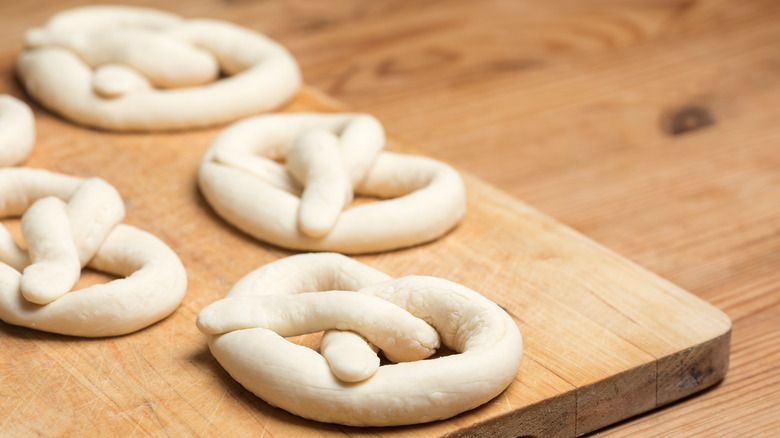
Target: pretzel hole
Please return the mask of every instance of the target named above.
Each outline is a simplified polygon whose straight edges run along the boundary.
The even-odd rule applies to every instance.
[[[322,336],[324,332],[319,332],[284,338],[289,342],[305,347],[309,348],[321,354],[320,348]],[[458,353],[455,351],[442,344],[438,350],[433,355],[423,360],[428,360],[451,355]],[[379,350],[378,354],[380,361],[380,366],[393,364],[394,362],[388,359],[384,354],[382,350]]]
[[[284,338],[289,342],[305,347],[309,348],[319,353],[320,351],[320,345],[323,332],[317,332],[319,333],[314,333]]]
[[[427,358],[422,360],[429,360],[454,354],[458,353],[442,344],[436,352]],[[392,361],[387,358],[382,350],[379,350],[378,355],[380,362],[380,366],[390,365],[396,363]]]
[[[80,278],[71,290],[78,290],[98,284],[105,284],[117,279],[120,278],[111,274],[100,271],[87,267],[82,269]]]
[[[442,342],[442,344],[436,352],[428,358],[425,360],[448,356],[450,355],[457,354],[458,352],[449,348],[445,345]]]
[[[436,352],[423,360],[429,360],[447,356],[454,354],[457,354],[457,351],[453,350],[442,344]],[[382,350],[378,352],[380,360],[380,365],[387,365],[395,363],[385,357]]]
[[[74,286],[73,290],[79,290],[97,284],[105,284],[116,279],[121,278],[114,275],[86,267],[82,269],[81,275],[78,281]],[[2,224],[13,238],[15,243],[23,250],[27,250],[27,245],[21,233],[21,219],[18,217],[0,219],[0,224]]]
[[[383,199],[378,197],[361,195],[355,194],[352,202],[347,206],[345,210],[357,207],[369,203],[382,201]]]
[[[384,198],[356,193],[354,193],[353,199],[349,205],[344,209],[346,210],[370,203],[384,200]],[[280,155],[279,156],[263,157],[269,159],[275,162],[288,173],[289,173],[285,155]],[[303,190],[303,187],[296,182],[295,195],[300,197]]]
[[[23,238],[21,231],[21,219],[18,217],[13,217],[11,218],[5,218],[0,220],[0,224],[4,226],[13,238],[15,243],[22,249],[27,250],[27,245]]]

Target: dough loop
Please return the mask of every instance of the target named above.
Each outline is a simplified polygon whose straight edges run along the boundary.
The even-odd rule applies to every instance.
[[[291,249],[348,253],[380,252],[414,245],[440,238],[458,223],[465,211],[465,188],[458,172],[449,166],[430,158],[381,151],[385,143],[384,129],[374,117],[362,114],[332,114],[296,113],[255,116],[230,125],[214,140],[202,159],[199,171],[199,182],[202,193],[218,214],[238,228],[260,240]],[[383,199],[348,208],[353,198],[353,193]],[[286,160],[286,166],[277,161]]]
[[[185,19],[170,13],[152,9],[124,6],[87,6],[64,11],[52,16],[43,27],[30,30],[25,35],[26,48],[18,58],[17,71],[27,91],[43,105],[66,118],[84,125],[108,130],[127,131],[151,131],[183,129],[221,124],[277,108],[293,97],[301,85],[301,75],[297,63],[285,48],[261,34],[226,22],[206,19]]]
[[[33,113],[25,103],[9,95],[0,95],[0,167],[18,165],[28,158],[32,150],[35,139],[35,121]]]
[[[522,357],[522,338],[512,318],[496,304],[468,288],[439,278],[412,276],[392,279],[385,274],[342,255],[331,253],[293,255],[261,267],[240,280],[225,298],[206,306],[198,316],[197,325],[207,335],[210,351],[233,378],[266,402],[300,416],[319,421],[358,426],[390,426],[421,423],[448,418],[483,404],[501,393],[515,377]],[[315,332],[326,329],[321,344],[322,355],[309,348],[288,342],[283,337]],[[455,354],[424,360],[438,346],[439,339]],[[382,349],[386,356],[397,363],[380,366],[377,356],[365,339]]]
[[[0,319],[8,323],[50,332],[77,336],[96,337],[120,335],[136,331],[162,319],[172,313],[182,300],[186,289],[186,274],[183,266],[174,252],[156,237],[137,228],[119,223],[124,218],[124,204],[118,193],[110,184],[99,178],[84,179],[39,169],[21,168],[0,169],[0,217],[21,217],[21,230],[27,249],[21,249],[5,227],[0,227]],[[76,283],[84,266],[121,277],[105,284],[96,284],[77,291],[70,291]]]

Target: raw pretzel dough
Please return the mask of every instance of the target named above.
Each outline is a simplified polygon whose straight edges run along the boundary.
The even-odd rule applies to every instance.
[[[182,300],[186,289],[186,274],[183,266],[174,252],[156,237],[131,226],[119,224],[124,216],[124,204],[114,188],[99,178],[83,179],[38,169],[22,168],[0,169],[0,217],[22,216],[21,228],[28,250],[20,250],[5,227],[0,227],[0,288],[0,319],[8,323],[60,334],[91,337],[114,336],[136,331],[162,319],[172,313]],[[70,292],[85,265],[123,278]]]
[[[88,6],[63,11],[53,16],[42,28],[32,29],[25,36],[26,48],[18,58],[17,71],[28,92],[45,106],[66,118],[88,126],[117,131],[149,131],[182,129],[227,123],[247,116],[275,109],[293,97],[301,85],[301,75],[296,62],[285,48],[259,33],[225,22],[203,19],[185,20],[173,14],[152,9],[123,6]],[[219,79],[220,71],[228,77]]]
[[[0,95],[0,167],[17,165],[26,160],[30,156],[35,139],[35,122],[33,113],[25,103],[9,95]]]
[[[395,426],[445,419],[483,404],[502,392],[516,376],[522,354],[522,338],[511,317],[492,301],[465,287],[439,278],[411,276],[395,279],[339,254],[319,253],[297,255],[271,263],[247,275],[234,286],[227,297],[204,308],[196,319],[199,329],[207,335],[210,351],[233,378],[265,401],[300,416],[319,421],[358,426]],[[376,356],[364,339],[350,331],[328,331],[323,335],[321,356],[311,349],[288,342],[283,337],[336,328],[356,331],[403,362],[375,367]],[[368,369],[365,378],[346,381],[337,377],[339,369],[350,368],[349,361],[355,359],[354,369]],[[443,343],[458,353],[421,361],[437,343],[436,331]],[[386,321],[387,308],[394,308],[392,318]],[[424,329],[426,322],[436,329],[433,333]],[[339,339],[327,339],[335,334]]]
[[[439,238],[458,223],[465,211],[465,188],[457,171],[442,163],[428,158],[380,151],[385,143],[384,129],[374,117],[362,114],[331,114],[297,113],[255,116],[232,124],[215,139],[203,157],[199,171],[199,182],[202,193],[218,214],[240,229],[258,239],[291,249],[351,253],[377,252],[415,245]],[[352,200],[353,193],[386,199],[345,209]],[[276,161],[287,159],[287,168]]]

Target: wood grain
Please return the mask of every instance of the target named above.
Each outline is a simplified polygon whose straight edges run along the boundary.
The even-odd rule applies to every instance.
[[[598,436],[768,436],[780,426],[777,331],[780,326],[778,190],[780,183],[776,105],[778,98],[778,4],[767,0],[649,1],[476,2],[463,0],[406,2],[340,0],[323,5],[315,1],[128,1],[165,8],[184,15],[223,18],[267,32],[290,48],[300,61],[308,83],[357,109],[380,116],[390,132],[506,191],[725,310],[734,322],[730,371],[725,381],[713,390],[599,432]],[[72,1],[5,2],[0,7],[0,74],[5,81],[13,82],[10,68],[25,28],[43,22],[53,11],[86,2]],[[574,421],[535,405],[554,424]],[[672,359],[658,366],[659,372],[677,373],[681,370]],[[55,147],[52,155],[69,157],[70,152]],[[46,140],[60,146],[67,144],[56,137]],[[24,95],[15,86],[9,91],[18,96]]]
[[[731,323],[719,310],[467,174],[468,214],[456,230],[436,242],[393,252],[361,256],[361,260],[392,275],[424,274],[444,277],[478,290],[506,309],[515,319],[525,337],[525,358],[516,380],[505,392],[486,405],[446,421],[405,428],[361,429],[340,427],[303,420],[265,404],[234,382],[211,356],[193,322],[200,308],[222,297],[232,284],[251,270],[290,252],[254,241],[215,216],[196,188],[195,173],[204,149],[219,129],[167,134],[113,134],[76,127],[36,107],[39,138],[28,165],[83,176],[100,176],[115,185],[127,202],[127,221],[160,237],[178,253],[188,271],[188,293],[180,309],[168,319],[130,336],[98,340],[81,340],[1,324],[3,360],[3,429],[12,434],[146,434],[243,435],[259,431],[273,435],[321,434],[325,436],[379,435],[383,436],[478,435],[489,432],[497,436],[578,436],[715,384],[726,372]],[[306,88],[288,110],[339,110],[333,102]],[[414,152],[413,146],[392,139],[389,149]],[[662,365],[671,360],[678,368]],[[667,388],[659,399],[658,388]]]

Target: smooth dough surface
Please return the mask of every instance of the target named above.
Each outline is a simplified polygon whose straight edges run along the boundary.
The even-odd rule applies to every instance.
[[[236,284],[227,297],[204,308],[198,316],[198,328],[207,335],[210,351],[234,379],[268,403],[308,419],[354,426],[397,426],[445,419],[483,404],[501,393],[515,378],[522,355],[522,337],[512,318],[493,302],[466,287],[439,278],[411,276],[388,280],[384,274],[339,254],[319,253],[292,256],[269,264],[251,273]],[[346,293],[387,301],[433,327],[444,344],[457,353],[426,360],[413,359],[378,367],[372,374],[360,381],[345,381],[339,378],[325,354],[286,341],[282,336],[292,336],[338,324],[322,316],[334,312],[349,312],[350,308],[335,310]],[[316,312],[307,310],[305,303],[300,309],[272,307],[273,294],[283,294],[285,306],[299,298],[304,302],[313,294],[322,294],[324,300],[333,295],[333,304],[320,304]],[[358,320],[363,315],[382,323],[382,310],[356,306],[353,317]],[[348,352],[353,348],[368,349],[366,341],[356,333],[339,331],[354,336],[355,345],[343,348],[345,358],[359,357]],[[360,328],[359,335],[387,343],[381,331],[374,332],[369,328]],[[425,336],[411,333],[392,338],[399,345]],[[335,319],[344,322],[344,315]]]
[[[52,16],[42,28],[30,29],[25,36],[25,48],[17,60],[17,73],[29,94],[47,108],[74,122],[96,128],[120,131],[153,131],[186,129],[227,123],[251,115],[274,110],[294,97],[303,81],[297,63],[285,48],[260,33],[226,22],[206,19],[185,19],[163,11],[130,6],[85,6],[64,11]]]
[[[0,167],[18,165],[28,158],[32,150],[35,140],[35,122],[33,113],[25,103],[11,95],[0,95]]]
[[[459,173],[451,167],[430,158],[381,151],[386,141],[382,125],[374,117],[364,114],[337,114],[298,113],[254,116],[232,124],[220,133],[205,153],[199,169],[199,185],[204,196],[219,215],[238,228],[260,240],[290,249],[316,251],[333,251],[352,254],[384,251],[416,245],[438,239],[456,226],[465,212],[466,200],[465,188]],[[353,194],[379,200],[350,207]]]
[[[0,169],[0,218],[22,216],[22,235],[28,248],[21,250],[5,227],[0,228],[0,319],[8,323],[60,334],[89,337],[116,336],[136,331],[164,318],[176,309],[184,297],[187,282],[184,268],[176,254],[155,236],[131,226],[119,223],[124,215],[123,203],[116,190],[104,181],[96,178],[84,179],[39,169],[21,168]],[[104,284],[97,284],[78,290],[70,291],[84,266],[121,277]]]

